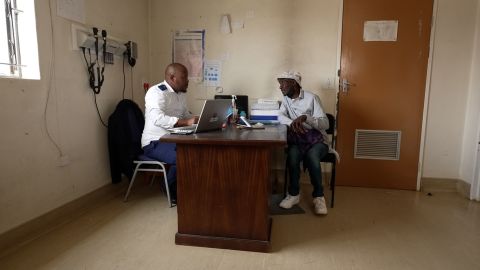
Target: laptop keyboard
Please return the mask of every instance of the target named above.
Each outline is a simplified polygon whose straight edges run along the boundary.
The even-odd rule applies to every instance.
[[[173,128],[167,129],[171,132],[169,133],[178,134],[190,134],[194,132],[196,128],[197,124],[193,124],[195,125],[187,126]]]
[[[195,129],[197,125],[198,124],[194,124],[194,125],[179,127],[173,128],[169,130],[195,130]]]

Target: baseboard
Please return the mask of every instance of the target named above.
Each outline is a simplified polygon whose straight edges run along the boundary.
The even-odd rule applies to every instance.
[[[106,201],[118,196],[123,195],[126,189],[126,183],[124,180],[122,183],[114,185],[109,184],[100,188],[64,205],[57,208],[32,220],[27,222],[0,235],[0,258],[16,250],[22,246],[35,239],[65,224],[84,213],[93,207]]]
[[[471,184],[466,182],[462,180],[459,180],[457,183],[457,192],[464,197],[468,199],[470,199],[470,196]]]
[[[459,193],[462,197],[469,198],[470,192],[471,184],[459,179],[432,178],[422,178],[421,187],[421,191],[433,193],[438,192],[454,192]]]

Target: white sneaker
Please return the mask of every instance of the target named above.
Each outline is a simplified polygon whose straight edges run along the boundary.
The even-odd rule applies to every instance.
[[[313,200],[314,210],[315,214],[320,215],[326,215],[328,212],[326,204],[325,199],[324,197],[315,197]]]
[[[288,209],[292,208],[295,205],[299,203],[300,199],[300,195],[294,196],[289,195],[291,194],[287,194],[287,196],[281,201],[279,205],[281,208]]]

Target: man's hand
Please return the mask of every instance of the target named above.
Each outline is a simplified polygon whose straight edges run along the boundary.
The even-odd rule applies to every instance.
[[[301,133],[302,134],[306,133],[306,130],[304,126],[303,125],[304,122],[306,121],[307,117],[306,115],[302,115],[300,116],[294,120],[293,121],[290,125],[291,129],[292,127],[293,132],[297,133]]]
[[[194,123],[192,124],[197,124],[199,120],[199,116],[194,116],[193,119],[194,119]]]
[[[194,117],[186,119],[179,119],[175,125],[175,127],[190,126],[194,124],[198,123],[199,118],[198,116],[194,116]]]

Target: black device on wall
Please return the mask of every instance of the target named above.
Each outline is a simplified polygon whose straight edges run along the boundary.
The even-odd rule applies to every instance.
[[[137,54],[137,45],[135,42],[129,41],[124,45],[126,46],[126,50],[125,53],[127,57],[127,60],[129,64],[131,67],[135,66],[136,62]]]
[[[248,103],[248,96],[246,95],[236,95],[236,105],[239,115],[243,110],[245,113],[247,118],[249,118]],[[214,98],[217,99],[232,99],[232,95],[215,95]]]

